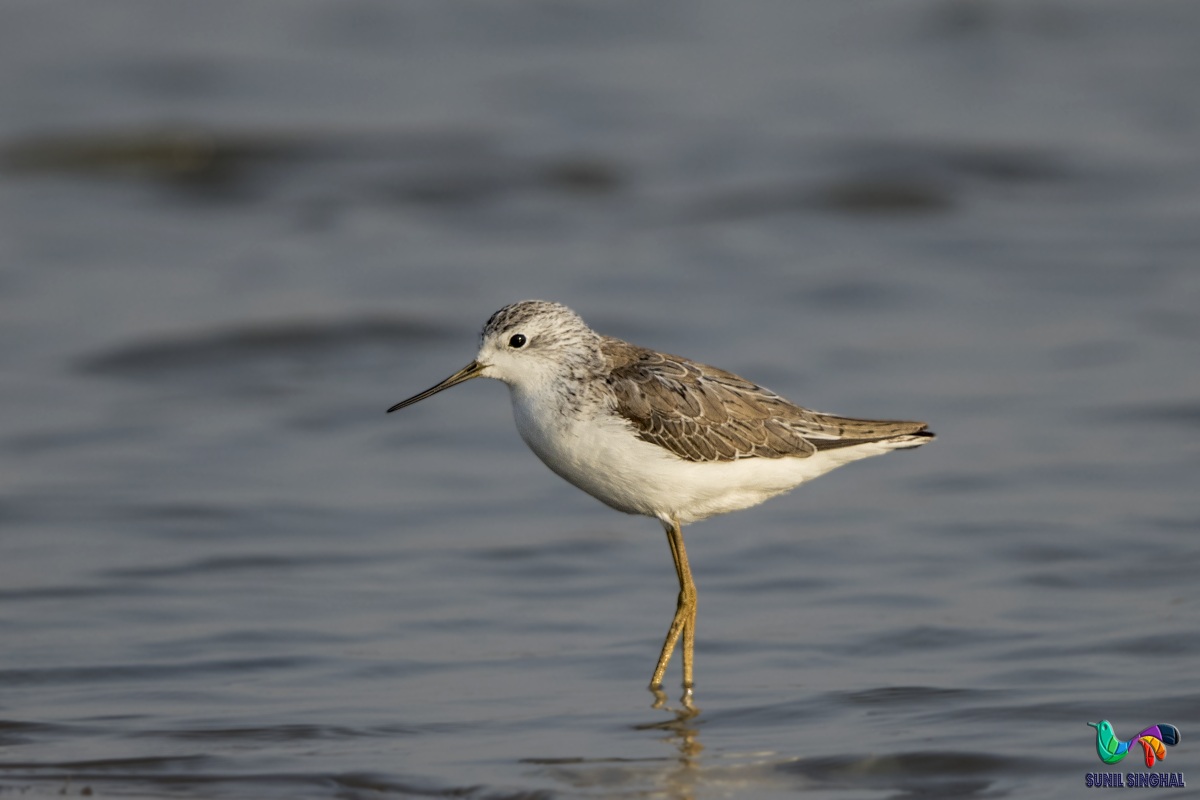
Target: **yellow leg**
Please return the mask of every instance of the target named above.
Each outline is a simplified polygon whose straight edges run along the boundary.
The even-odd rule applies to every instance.
[[[683,685],[686,698],[690,697],[693,686],[693,659],[697,593],[691,574],[680,526],[677,521],[663,522],[672,554],[680,587],[676,611],[664,643],[650,686],[652,690],[660,688],[669,660],[681,635],[683,640]]]

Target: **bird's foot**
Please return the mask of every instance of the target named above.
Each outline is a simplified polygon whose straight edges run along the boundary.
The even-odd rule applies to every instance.
[[[680,709],[675,712],[677,717],[686,719],[698,714],[699,710],[694,703],[694,687],[690,685],[684,685],[684,689],[680,699]],[[663,709],[672,710],[668,706],[668,697],[661,684],[647,687],[654,697],[652,708],[659,710]]]

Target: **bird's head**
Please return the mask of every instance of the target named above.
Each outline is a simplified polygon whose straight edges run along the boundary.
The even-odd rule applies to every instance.
[[[474,363],[480,364],[480,376],[497,379],[514,386],[526,386],[559,379],[581,366],[595,363],[599,338],[574,311],[561,304],[545,301],[527,300],[504,307],[491,316],[483,328],[480,347]]]
[[[450,387],[477,377],[486,377],[500,380],[514,387],[531,387],[556,381],[570,376],[580,369],[595,365],[598,359],[600,337],[588,327],[575,312],[563,305],[547,301],[527,300],[504,307],[491,316],[482,330],[480,347],[474,361],[437,385],[390,408],[389,412],[408,406]]]

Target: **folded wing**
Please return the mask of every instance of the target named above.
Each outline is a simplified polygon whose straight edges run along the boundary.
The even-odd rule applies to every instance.
[[[917,446],[934,437],[923,422],[850,419],[800,408],[773,392],[726,371],[678,357],[634,346],[620,340],[605,338],[601,349],[608,362],[608,383],[616,402],[616,411],[631,423],[639,437],[690,461],[731,461],[743,458],[807,458],[822,450],[883,442]]]

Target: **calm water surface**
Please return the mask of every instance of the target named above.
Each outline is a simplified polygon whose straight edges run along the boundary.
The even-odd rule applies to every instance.
[[[1122,737],[1167,721],[1185,734],[1156,770],[1184,773],[1198,787],[1200,504],[1200,101],[1199,5],[1162,2],[999,2],[500,5],[278,2],[9,2],[0,34],[0,678],[0,795],[196,798],[1088,797],[1086,772],[1145,770],[1136,754],[1113,768],[1097,760],[1088,721],[1111,720]],[[665,709],[644,688],[674,606],[675,575],[658,523],[615,513],[557,479],[518,440],[503,387],[477,381],[389,417],[383,409],[455,371],[473,357],[479,325],[500,305],[531,296],[567,302],[598,330],[732,369],[811,407],[852,415],[928,419],[941,438],[929,447],[853,465],[763,506],[686,529],[699,595],[697,716],[680,713],[675,662]]]

